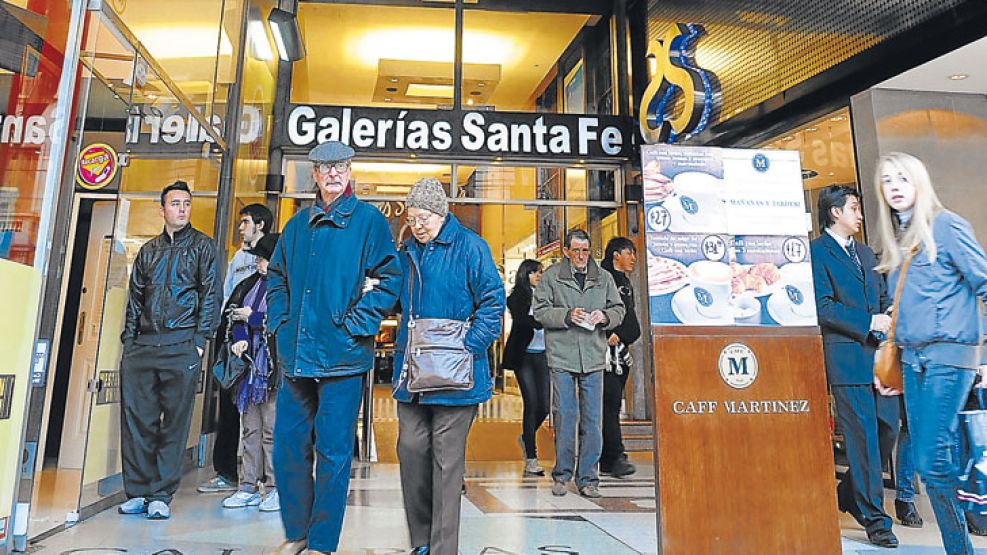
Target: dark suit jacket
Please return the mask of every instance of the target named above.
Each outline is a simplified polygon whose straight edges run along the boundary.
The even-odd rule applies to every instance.
[[[830,385],[859,385],[873,383],[873,355],[878,342],[870,332],[871,316],[886,311],[889,304],[884,278],[874,270],[876,257],[870,248],[855,241],[854,245],[863,267],[862,273],[841,245],[829,233],[823,232],[822,236],[812,241],[810,247],[818,318],[822,330],[824,355],[827,377]]]

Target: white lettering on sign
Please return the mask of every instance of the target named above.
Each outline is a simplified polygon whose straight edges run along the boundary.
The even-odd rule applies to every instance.
[[[169,145],[212,142],[212,138],[209,134],[192,115],[171,114],[166,116],[160,115],[132,115],[128,117],[125,139],[127,144],[139,144],[145,136],[148,144],[155,144],[164,143]],[[216,135],[222,136],[222,120],[218,114],[212,114],[210,122]],[[241,135],[241,139],[245,144],[253,142],[256,138]]]
[[[0,144],[42,145],[48,140],[48,123],[45,117],[37,115],[31,116],[15,115],[11,114],[7,115],[0,114]]]
[[[802,399],[793,399],[791,400],[680,400],[673,401],[671,406],[673,414],[682,415],[703,415],[717,413],[721,405],[727,414],[751,414],[755,415],[764,414],[802,414],[810,412],[810,404],[808,400]]]
[[[290,144],[300,147],[309,147],[328,141],[338,141],[363,149],[390,149],[429,152],[465,151],[469,153],[510,154],[596,155],[619,156],[626,147],[623,130],[613,125],[601,126],[601,118],[593,116],[568,117],[568,123],[546,124],[545,116],[539,115],[531,121],[515,121],[526,117],[516,114],[504,115],[474,111],[445,113],[441,110],[427,113],[400,110],[381,115],[381,110],[371,111],[371,116],[361,115],[359,109],[344,107],[331,115],[321,116],[314,106],[300,105],[292,108],[287,117],[286,137]]]

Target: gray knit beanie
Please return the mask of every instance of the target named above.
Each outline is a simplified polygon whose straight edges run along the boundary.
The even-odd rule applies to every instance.
[[[441,183],[437,179],[429,177],[418,180],[413,186],[409,192],[406,201],[406,208],[415,208],[427,210],[444,218],[448,212],[448,202],[445,191]]]

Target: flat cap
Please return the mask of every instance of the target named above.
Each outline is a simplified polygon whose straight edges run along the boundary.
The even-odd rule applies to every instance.
[[[329,141],[318,145],[309,152],[308,159],[313,162],[336,162],[350,159],[355,156],[355,151],[347,145],[338,141]]]

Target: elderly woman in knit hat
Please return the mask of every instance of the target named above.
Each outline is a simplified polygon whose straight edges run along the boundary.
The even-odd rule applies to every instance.
[[[466,439],[478,405],[491,397],[492,387],[486,350],[500,334],[505,302],[504,288],[487,243],[474,232],[464,227],[449,210],[446,192],[438,179],[424,178],[413,186],[406,199],[407,221],[413,235],[402,244],[399,254],[405,277],[400,300],[402,316],[395,352],[394,397],[398,402],[399,436],[397,445],[404,502],[414,554],[454,555],[458,553],[461,486],[465,469]]]

